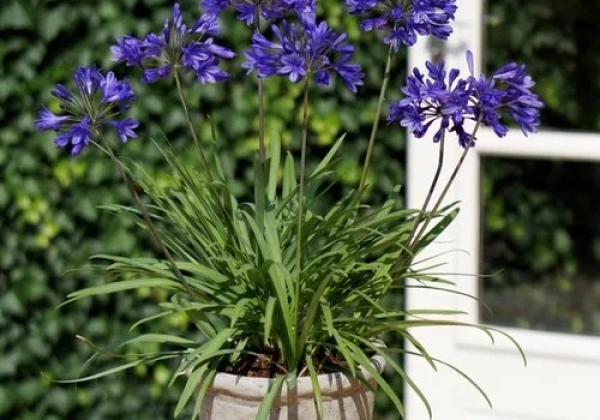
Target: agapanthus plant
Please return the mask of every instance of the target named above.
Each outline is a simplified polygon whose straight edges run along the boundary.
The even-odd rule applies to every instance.
[[[135,323],[133,327],[176,314],[185,314],[198,329],[198,335],[176,336],[171,331],[152,334],[134,334],[110,346],[110,355],[131,343],[150,343],[170,346],[160,353],[127,354],[128,361],[119,367],[74,382],[92,379],[139,365],[172,358],[182,361],[171,379],[188,378],[174,414],[178,415],[197,389],[194,416],[200,412],[203,399],[219,371],[250,375],[249,366],[262,365],[261,373],[273,378],[256,418],[268,419],[271,404],[285,382],[292,390],[299,377],[309,376],[319,396],[318,374],[338,370],[361,380],[366,370],[403,415],[402,401],[370,361],[377,354],[414,389],[430,411],[427,400],[393,356],[408,351],[382,345],[381,338],[391,336],[406,340],[431,364],[437,363],[411,334],[414,327],[436,325],[475,327],[490,333],[491,327],[426,318],[433,313],[395,308],[384,299],[391,291],[410,287],[404,280],[410,276],[439,289],[452,284],[418,268],[416,257],[455,219],[457,208],[440,206],[469,150],[476,146],[478,128],[489,125],[500,138],[507,133],[506,118],[512,118],[526,135],[538,128],[541,103],[531,89],[534,83],[521,64],[510,63],[488,76],[474,74],[472,53],[467,55],[470,73],[462,77],[457,69],[446,70],[444,63],[426,63],[427,74],[415,68],[401,91],[405,97],[389,105],[388,122],[396,122],[417,137],[424,137],[433,126],[432,140],[440,147],[440,160],[426,199],[421,209],[400,209],[393,195],[383,206],[368,209],[362,204],[372,152],[383,112],[394,52],[402,45],[413,45],[416,35],[448,36],[456,7],[454,1],[430,0],[390,2],[347,0],[351,13],[383,13],[380,17],[362,22],[363,31],[389,26],[389,53],[359,187],[324,212],[318,204],[344,138],[340,138],[318,166],[309,172],[306,166],[311,85],[328,85],[333,74],[342,79],[350,91],[358,94],[364,76],[346,36],[306,14],[301,2],[244,2],[204,0],[205,11],[190,28],[183,23],[179,6],[175,4],[172,21],[166,20],[162,34],[150,34],[141,39],[124,35],[111,50],[116,60],[142,69],[145,84],[172,75],[192,138],[201,159],[199,168],[187,166],[172,152],[160,148],[173,171],[173,181],[167,188],[156,181],[139,165],[137,182],[150,204],[144,204],[132,186],[133,172],[117,158],[109,142],[102,136],[104,128],[114,126],[122,141],[134,137],[138,122],[123,116],[134,96],[130,85],[92,67],[76,70],[77,96],[60,84],[51,93],[61,101],[62,114],[56,115],[43,106],[36,124],[40,130],[57,130],[56,144],[77,154],[91,142],[111,157],[131,191],[136,206],[106,206],[123,217],[132,217],[150,232],[162,253],[155,259],[100,255],[96,258],[111,262],[104,270],[121,278],[116,281],[70,294],[70,300],[142,288],[160,288],[169,296],[152,315]],[[234,52],[215,43],[218,30],[216,13],[234,6],[247,23],[258,16],[274,20],[293,9],[294,16],[272,23],[269,33],[254,32],[242,67],[259,78],[258,95],[270,77],[282,77],[303,85],[299,171],[291,154],[283,159],[279,137],[271,137],[268,154],[260,141],[254,168],[254,202],[238,204],[217,154],[206,152],[219,138],[199,139],[184,93],[180,73],[193,70],[200,85],[227,79],[219,59],[234,57]],[[429,205],[437,188],[448,134],[456,136],[464,152],[433,206]],[[315,397],[315,413],[323,417],[323,401]],[[264,124],[264,113],[259,112],[259,133]]]

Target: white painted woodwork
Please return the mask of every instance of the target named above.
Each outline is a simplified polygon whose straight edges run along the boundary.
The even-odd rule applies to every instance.
[[[485,401],[471,385],[454,372],[440,365],[436,373],[423,359],[410,356],[405,359],[408,372],[426,395],[432,407],[434,420],[600,420],[600,337],[595,337],[507,328],[500,328],[520,342],[529,360],[526,368],[512,343],[495,333],[495,344],[482,332],[468,329],[431,327],[412,331],[432,355],[452,364],[464,371],[483,388],[492,401],[494,408],[490,410]],[[514,157],[555,158],[567,160],[600,161],[600,134],[544,131],[527,137],[514,128],[506,138],[498,139],[490,130],[479,132],[477,146],[472,150],[445,202],[461,201],[461,211],[457,219],[422,258],[450,251],[436,260],[446,262],[443,272],[460,273],[449,278],[456,282],[458,291],[477,296],[479,283],[473,274],[478,273],[479,249],[479,197],[480,157],[487,155]],[[466,72],[465,50],[470,49],[478,60],[482,57],[482,28],[483,0],[459,0],[455,31],[447,43],[445,57],[448,68],[457,67]],[[438,149],[429,138],[417,139],[410,137],[408,143],[407,184],[408,206],[416,208],[422,206],[436,166]],[[420,289],[408,289],[406,294],[407,306],[413,309],[436,308],[464,310],[469,314],[455,319],[471,322],[478,322],[478,306],[476,302],[456,295]],[[425,420],[429,417],[421,401],[407,386],[405,394],[406,420]],[[442,186],[462,151],[452,136],[448,136],[445,157],[445,167],[441,179]],[[409,69],[422,66],[430,57],[426,39],[410,50]],[[476,61],[476,74],[481,70]]]

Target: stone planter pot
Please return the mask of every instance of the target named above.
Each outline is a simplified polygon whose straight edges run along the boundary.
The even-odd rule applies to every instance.
[[[215,379],[203,402],[200,416],[200,420],[248,420],[255,419],[262,400],[268,389],[270,379],[243,377],[219,372]],[[374,392],[356,379],[352,379],[341,373],[319,374],[319,381],[323,403],[323,420],[371,420],[374,401]],[[298,380],[297,390],[288,390],[284,383],[279,397],[274,401],[269,420],[319,420],[314,400],[314,394],[310,378],[303,377]],[[371,359],[374,366],[381,372],[384,366],[384,360],[380,356],[376,356]],[[374,378],[363,370],[365,377],[370,383],[375,384]]]

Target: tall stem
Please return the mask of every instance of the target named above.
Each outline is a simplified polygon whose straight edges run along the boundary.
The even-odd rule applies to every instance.
[[[264,122],[265,118],[264,111],[264,79],[257,77],[258,87],[258,138],[259,142],[258,146],[259,160],[261,167],[264,166],[265,156]],[[256,24],[255,28],[257,33],[260,33],[260,22],[261,18],[260,11],[260,7],[256,7],[255,12],[255,20]]]
[[[213,182],[213,178],[211,173],[210,166],[198,139],[197,135],[194,129],[192,121],[188,109],[184,94],[182,89],[180,77],[179,73],[175,70],[174,76],[177,88],[178,94],[184,113],[189,130],[192,136],[194,142],[198,151],[203,164],[206,176],[208,180],[212,185]]]
[[[468,140],[466,147],[461,155],[457,164],[449,178],[443,190],[422,226],[412,243],[416,243],[422,236],[425,232],[435,213],[439,208],[449,190],[450,187],[454,181],[470,149],[472,148],[476,134],[481,126],[481,118],[476,123],[475,127]]]
[[[302,129],[300,168],[299,197],[298,210],[297,235],[296,254],[296,264],[299,275],[301,270],[302,250],[302,231],[304,207],[304,195],[306,164],[306,151],[307,147],[308,125],[308,77],[306,77],[303,88],[303,106]],[[299,280],[296,283],[296,296],[299,296]]]
[[[196,133],[188,109],[186,100],[182,89],[180,77],[178,73],[174,72],[175,79],[179,98],[181,103],[189,130],[200,156],[211,191],[212,190],[214,199],[217,203],[219,207],[224,219],[228,225],[230,232],[234,232],[233,222],[230,218],[225,206],[221,200],[221,195],[218,191],[211,173],[210,166]]]
[[[259,155],[259,161],[261,164],[261,166],[264,166],[265,158],[265,150],[264,127],[264,81],[262,78],[258,78],[258,119],[259,117],[258,126],[258,135],[259,145],[258,149]]]
[[[136,206],[142,215],[144,221],[158,247],[169,263],[175,275],[182,283],[188,293],[191,297],[195,296],[185,278],[176,263],[172,255],[162,240],[145,206],[142,202],[131,182],[131,180],[123,168],[121,162],[116,156],[109,144],[103,136],[99,136],[102,143],[104,152],[108,154],[114,165],[127,186]]]
[[[393,47],[390,45],[386,62],[383,79],[377,106],[376,115],[374,120],[368,145],[359,186],[359,192],[363,192],[366,182],[368,171],[372,157],[373,149],[378,130],[379,123],[387,90],[389,82],[393,56]]]
[[[410,247],[410,245],[419,225],[423,219],[426,213],[427,206],[428,206],[440,176],[443,165],[444,155],[445,131],[443,131],[439,142],[438,163],[436,170],[425,201],[416,219],[412,230],[409,236],[407,243]]]

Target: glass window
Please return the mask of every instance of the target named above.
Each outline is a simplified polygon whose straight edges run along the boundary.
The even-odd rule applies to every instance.
[[[490,308],[481,307],[480,318],[486,323],[532,329],[600,335],[600,163],[487,157],[482,156],[481,193],[482,200],[480,271],[484,276],[480,282],[480,298]]]

